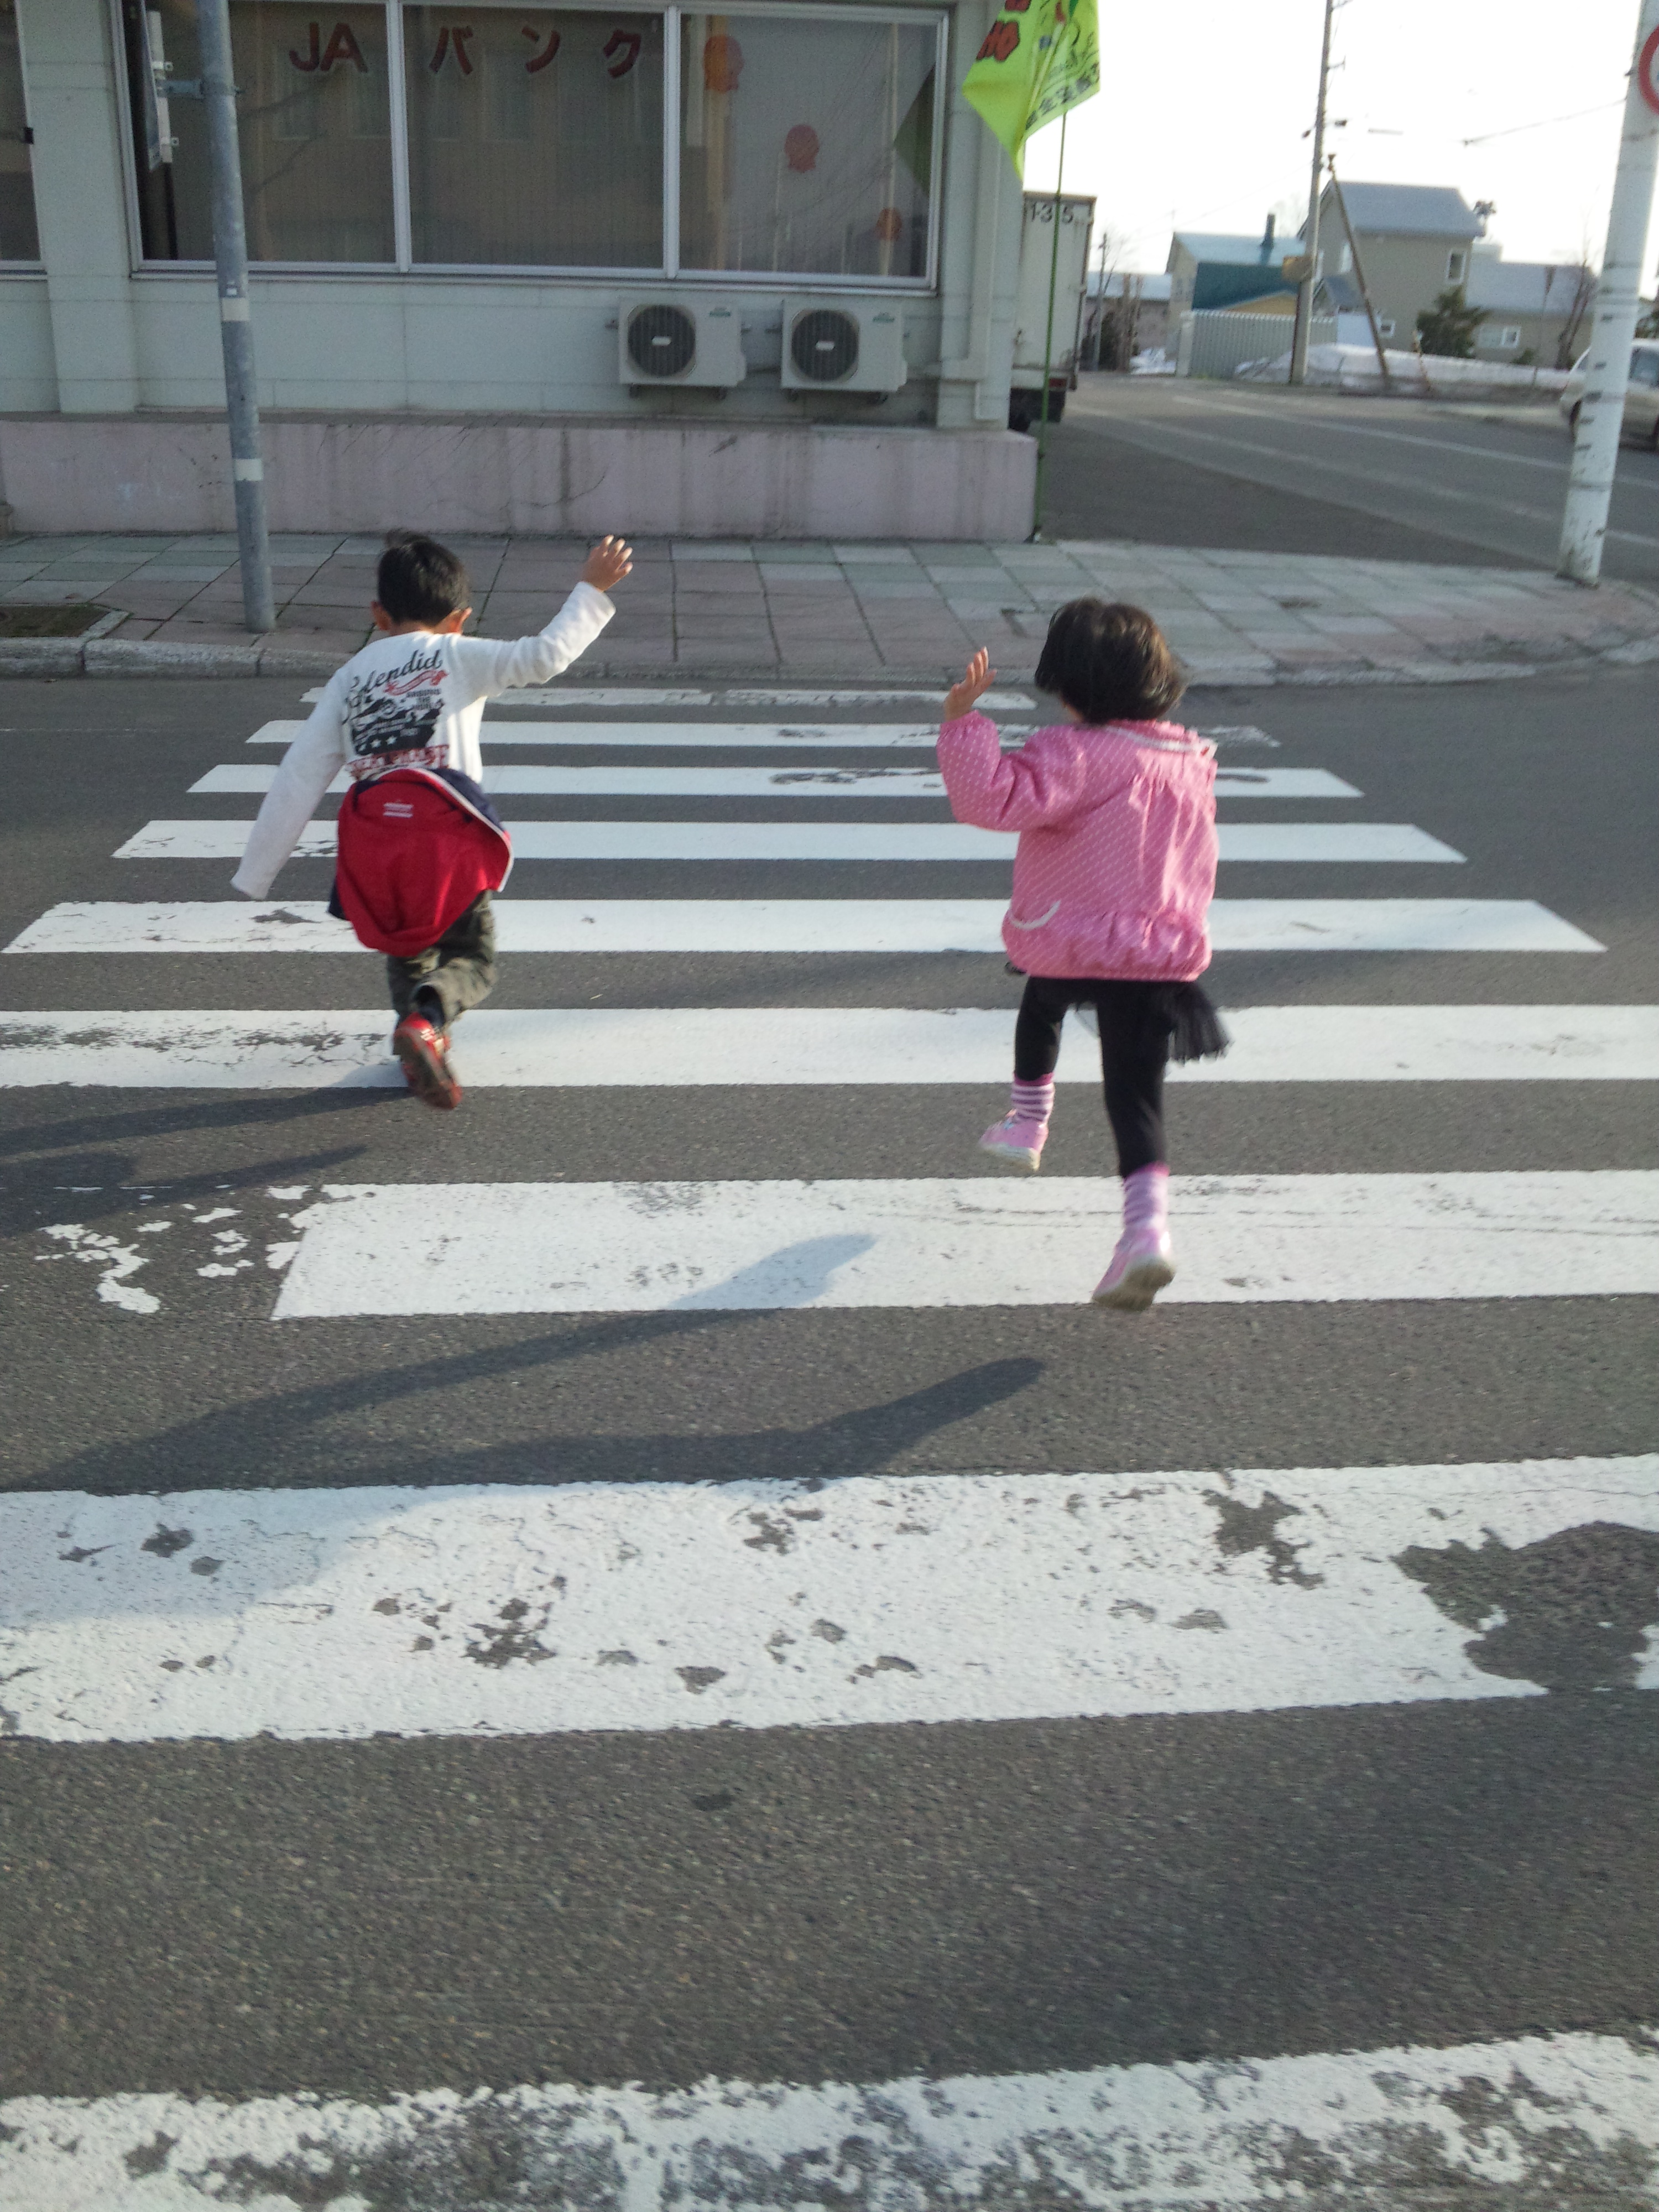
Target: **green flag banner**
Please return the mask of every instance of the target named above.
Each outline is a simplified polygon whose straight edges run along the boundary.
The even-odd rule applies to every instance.
[[[1006,148],[1022,180],[1024,142],[1031,133],[1093,96],[1099,88],[1097,0],[1005,0],[963,82],[963,94]]]

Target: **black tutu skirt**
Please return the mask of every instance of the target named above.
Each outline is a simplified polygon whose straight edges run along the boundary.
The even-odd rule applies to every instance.
[[[1126,998],[1133,993],[1143,1024],[1142,1036],[1148,1042],[1160,1036],[1167,1039],[1168,1059],[1180,1064],[1224,1055],[1232,1041],[1216,1006],[1197,981],[1164,982],[1114,980],[1042,978],[1049,989],[1064,990],[1071,1005],[1081,1011],[1090,1029],[1097,1030],[1096,1010],[1101,998],[1110,992],[1121,1017]],[[1024,975],[1027,973],[1008,960],[1005,964],[1008,974]]]

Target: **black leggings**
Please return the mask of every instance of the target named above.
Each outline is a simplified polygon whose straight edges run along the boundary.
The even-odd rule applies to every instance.
[[[1028,977],[1015,1029],[1014,1074],[1018,1082],[1040,1081],[1052,1075],[1059,1060],[1062,1022],[1070,1006],[1086,1002],[1097,1011],[1106,1111],[1117,1146],[1121,1176],[1166,1160],[1163,1113],[1164,1078],[1170,1042],[1167,986],[1135,981]]]

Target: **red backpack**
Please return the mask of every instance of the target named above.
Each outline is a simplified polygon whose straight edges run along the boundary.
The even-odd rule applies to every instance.
[[[349,922],[362,944],[386,954],[406,957],[434,946],[485,890],[500,890],[513,864],[511,842],[481,788],[457,771],[403,767],[352,786],[339,807],[334,910]]]

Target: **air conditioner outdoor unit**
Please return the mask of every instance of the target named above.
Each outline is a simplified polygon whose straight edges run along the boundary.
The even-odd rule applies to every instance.
[[[744,381],[747,369],[741,343],[741,318],[737,306],[729,301],[680,295],[676,296],[636,295],[618,302],[619,381],[633,388],[668,386],[726,390]]]
[[[899,301],[890,298],[836,298],[788,297],[783,303],[781,384],[791,391],[846,391],[879,393],[896,392],[906,383],[907,368],[903,355],[902,313]]]

